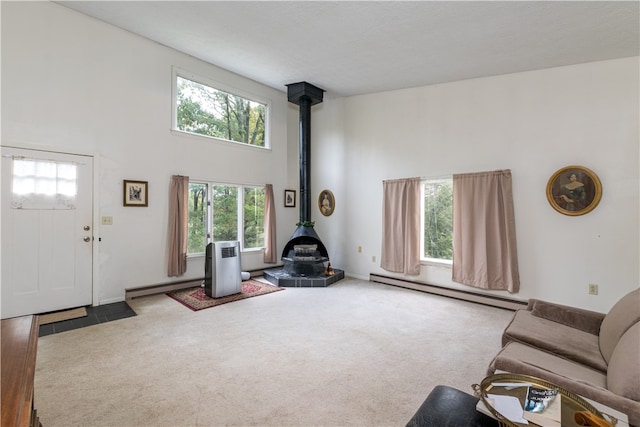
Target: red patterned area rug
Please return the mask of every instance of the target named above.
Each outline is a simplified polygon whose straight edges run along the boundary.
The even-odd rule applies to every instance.
[[[166,295],[174,299],[194,311],[200,310],[248,298],[262,295],[283,290],[284,288],[267,284],[254,280],[242,281],[242,289],[241,293],[226,296],[218,298],[212,298],[206,295],[203,287],[189,288],[168,293]]]

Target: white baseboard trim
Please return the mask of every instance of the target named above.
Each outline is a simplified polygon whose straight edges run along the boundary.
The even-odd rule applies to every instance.
[[[369,276],[369,281],[391,285],[453,298],[515,311],[519,309],[523,309],[527,307],[528,301],[519,300],[490,295],[481,294],[467,291],[453,289],[430,284],[402,279],[398,279],[386,276],[371,273]]]
[[[99,301],[99,304],[94,304],[93,306],[105,305],[115,303],[122,302],[126,300],[121,297],[116,297],[118,298],[110,298],[102,300]]]
[[[345,277],[357,279],[366,281],[370,280],[370,278],[366,276],[363,276],[354,274],[346,273],[345,271]]]

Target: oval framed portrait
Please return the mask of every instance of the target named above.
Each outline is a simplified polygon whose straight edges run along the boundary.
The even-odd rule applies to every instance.
[[[333,193],[329,190],[324,189],[320,194],[318,200],[318,206],[321,213],[325,216],[331,216],[335,208],[335,199]]]
[[[593,210],[599,204],[602,194],[602,185],[597,175],[592,171],[586,167],[573,165],[562,168],[555,172],[550,178],[547,185],[546,193],[548,201],[555,210],[565,215],[574,216],[583,215]]]

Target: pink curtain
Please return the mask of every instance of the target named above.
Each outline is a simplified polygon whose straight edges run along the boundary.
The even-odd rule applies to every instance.
[[[276,221],[275,204],[273,192],[273,188],[271,184],[266,184],[265,189],[264,214],[264,241],[265,247],[263,259],[265,263],[277,263],[276,232]]]
[[[420,269],[420,178],[410,178],[383,182],[382,243],[381,266],[384,270],[412,275],[419,275]]]
[[[511,173],[510,170],[453,175],[453,257],[452,280],[469,286],[494,290],[506,290],[512,293],[518,292],[520,283],[517,256]]]
[[[187,242],[188,220],[188,203],[189,177],[175,175],[171,178],[169,198],[169,223],[168,250],[169,254],[168,259],[168,277],[174,277],[181,276],[186,272],[187,266]]]

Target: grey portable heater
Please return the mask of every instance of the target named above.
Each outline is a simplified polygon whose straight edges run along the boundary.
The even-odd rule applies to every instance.
[[[238,293],[242,291],[242,284],[240,254],[240,246],[238,241],[224,241],[209,243],[206,248],[205,265],[205,277],[204,286],[206,295],[213,298],[217,298]]]

